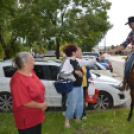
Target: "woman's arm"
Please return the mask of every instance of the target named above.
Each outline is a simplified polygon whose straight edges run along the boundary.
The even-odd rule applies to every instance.
[[[80,59],[76,58],[80,65],[81,66],[86,66],[94,64],[96,62],[96,58],[86,60],[84,59]]]
[[[94,64],[97,60],[101,60],[104,59],[104,56],[99,56],[101,57],[96,57],[98,58],[94,57],[95,58],[86,60],[84,59],[80,59],[76,58],[80,65],[81,66],[86,66]]]
[[[23,105],[23,106],[27,108],[33,108],[42,109],[44,112],[47,108],[47,103],[46,102],[40,103],[33,101],[30,102]]]
[[[83,73],[81,71],[77,71],[76,69],[75,74],[76,74],[80,77],[83,77]]]

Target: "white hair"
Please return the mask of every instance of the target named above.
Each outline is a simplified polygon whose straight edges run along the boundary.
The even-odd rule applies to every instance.
[[[32,55],[28,52],[20,52],[17,54],[16,55],[13,60],[13,63],[12,63],[14,67],[16,67],[18,69],[22,69],[23,68],[23,64],[26,63],[30,62],[29,61],[29,56]]]

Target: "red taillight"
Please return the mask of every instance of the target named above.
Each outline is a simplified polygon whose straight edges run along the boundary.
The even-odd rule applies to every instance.
[[[112,64],[110,63],[107,64],[110,66],[112,66]]]
[[[105,66],[105,68],[109,69],[109,66]]]

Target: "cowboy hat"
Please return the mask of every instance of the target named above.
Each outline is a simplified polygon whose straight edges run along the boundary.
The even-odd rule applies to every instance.
[[[125,25],[130,24],[128,23],[134,22],[134,17],[130,17],[129,16],[128,21]]]

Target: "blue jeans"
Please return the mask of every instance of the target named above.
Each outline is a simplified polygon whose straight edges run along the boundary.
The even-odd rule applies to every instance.
[[[130,56],[126,62],[124,72],[124,80],[128,72],[131,67],[132,62],[134,59],[134,52],[132,52]]]
[[[67,94],[67,102],[68,104],[65,117],[67,118],[65,119],[69,119],[73,118],[74,115],[74,113],[76,118],[80,118],[82,116],[83,110],[83,87],[81,86],[79,87],[73,87],[73,90]]]

